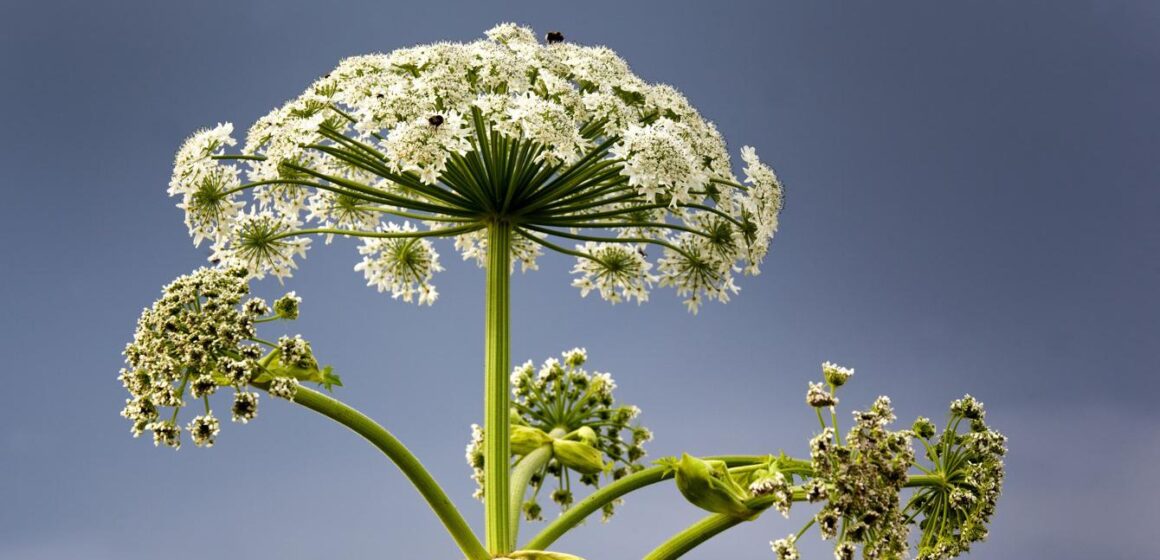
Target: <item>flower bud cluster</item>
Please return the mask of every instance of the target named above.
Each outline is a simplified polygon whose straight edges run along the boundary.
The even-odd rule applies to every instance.
[[[856,545],[861,545],[867,558],[901,558],[907,550],[908,525],[898,501],[915,456],[910,443],[910,431],[890,431],[889,426],[896,418],[889,398],[881,395],[868,410],[853,412],[855,423],[843,440],[836,427],[836,417],[833,412],[838,400],[834,393],[853,376],[854,370],[826,361],[822,366],[823,383],[810,383],[806,403],[815,408],[829,408],[835,425],[827,425],[819,410],[823,431],[811,440],[809,450],[814,477],[803,486],[808,502],[826,502],[814,518],[824,539],[838,539],[834,556],[839,559],[853,555]]]
[[[220,422],[210,409],[209,398],[221,387],[232,387],[234,391],[231,415],[233,421],[245,423],[257,416],[258,395],[246,388],[263,370],[261,349],[255,342],[257,322],[297,314],[297,299],[292,293],[277,300],[275,312],[260,298],[246,298],[249,292],[245,270],[202,268],[165,286],[162,297],[141,313],[132,342],[125,347],[126,366],[118,378],[131,395],[120,414],[132,423],[131,432],[136,437],[147,431],[152,432],[154,444],[180,448],[182,427],[177,422],[178,413],[187,403],[187,398],[204,400],[205,412],[192,419],[185,427],[196,446],[211,447],[220,429]],[[287,339],[286,348],[299,349],[301,338]],[[173,409],[171,414],[162,414],[165,408]]]
[[[770,543],[772,551],[775,553],[777,560],[800,560],[800,555],[796,546],[796,536],[791,534],[785,538],[775,540]]]
[[[561,359],[549,358],[537,370],[531,360],[515,368],[511,377],[513,391],[512,412],[512,452],[517,458],[545,445],[552,445],[553,456],[531,480],[532,496],[522,507],[528,519],[539,519],[543,510],[537,502],[539,493],[549,477],[557,479],[556,489],[551,492],[550,499],[565,509],[574,501],[571,482],[573,475],[583,485],[598,487],[603,474],[618,479],[644,468],[641,461],[645,456],[644,444],[652,438],[652,433],[634,421],[641,411],[633,406],[618,405],[613,394],[617,384],[610,374],[586,371],[587,353],[582,347],[563,352]],[[467,449],[467,460],[480,487],[475,496],[482,499],[482,478],[485,459],[482,452],[483,432],[479,426],[472,426],[473,438]],[[615,504],[610,504],[603,511],[605,520],[613,514]]]
[[[799,486],[808,502],[826,502],[814,518],[824,539],[838,539],[834,552],[836,560],[852,560],[860,547],[865,558],[902,558],[908,554],[908,537],[912,525],[921,531],[917,557],[921,560],[944,560],[968,551],[971,543],[986,538],[986,525],[993,514],[1001,488],[1006,438],[985,425],[983,404],[968,395],[951,403],[949,424],[940,435],[931,419],[919,416],[909,430],[890,430],[890,426],[896,419],[889,397],[879,397],[869,409],[853,413],[855,423],[843,440],[835,426],[828,425],[819,413],[823,431],[809,442],[813,477]],[[850,379],[854,371],[826,361],[822,368],[827,388],[821,383],[810,383],[806,401],[815,408],[832,407],[838,402],[833,393]],[[922,442],[931,465],[912,478],[909,472],[918,462],[910,441],[916,437]],[[771,542],[779,558],[797,558],[793,538]],[[907,485],[917,487],[903,508],[899,497]]]
[[[839,543],[856,543],[862,545],[868,557],[894,558],[903,555],[907,549],[908,527],[899,505],[899,496],[914,458],[909,431],[890,431],[887,426],[896,419],[888,397],[879,397],[869,410],[854,412],[855,422],[843,443],[832,428],[828,428],[811,441],[811,458],[816,479],[823,484],[827,503],[815,517],[824,538],[839,537]]]
[[[917,421],[915,432],[927,445],[926,458],[933,463],[932,471],[941,476],[946,484],[921,488],[914,496],[910,507],[918,514],[922,535],[919,544],[918,560],[938,560],[954,557],[970,550],[971,544],[986,539],[987,525],[994,514],[1004,478],[1004,456],[1006,452],[1006,437],[985,425],[983,404],[970,396],[952,402],[947,428],[933,439],[934,426],[926,419],[920,432]],[[960,433],[960,428],[965,420],[968,426],[967,431]]]

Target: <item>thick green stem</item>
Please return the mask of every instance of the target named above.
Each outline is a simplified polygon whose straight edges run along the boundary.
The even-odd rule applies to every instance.
[[[553,456],[552,444],[547,444],[525,455],[516,465],[512,471],[511,479],[510,520],[512,537],[510,542],[514,545],[518,541],[519,519],[525,494],[533,475],[544,467]]]
[[[706,517],[678,533],[645,556],[643,560],[672,560],[681,556],[707,540],[745,520],[741,518],[720,514],[715,514]],[[904,487],[938,486],[946,483],[944,479],[937,475],[910,475]],[[768,508],[772,503],[772,496],[765,496],[752,499],[746,505],[755,510]],[[801,501],[805,499],[804,490],[796,489],[793,495],[793,501]]]
[[[671,478],[673,474],[668,467],[656,466],[634,473],[611,483],[596,491],[570,508],[523,546],[526,550],[545,550],[563,535],[581,522],[588,516],[599,510],[605,505],[631,492]],[[758,463],[767,460],[769,456],[741,456],[718,456],[705,458],[724,461],[730,467]]]
[[[702,519],[678,533],[645,556],[643,560],[672,560],[678,558],[709,539],[742,522],[756,518],[749,519],[723,514],[713,514]],[[769,495],[749,499],[745,505],[752,511],[759,512],[769,508],[774,502],[776,496]],[[793,492],[792,501],[801,501],[805,499],[805,491],[796,488]]]
[[[670,560],[680,557],[697,546],[720,533],[736,525],[744,520],[740,518],[721,514],[714,514],[704,518],[685,529],[646,555],[643,560]]]
[[[387,430],[362,413],[335,399],[305,387],[298,387],[294,402],[330,418],[359,434],[384,453],[403,473],[427,502],[456,542],[466,558],[473,560],[488,560],[490,556],[446,494],[417,458],[397,439]],[[268,383],[253,383],[263,390],[268,389]]]
[[[511,224],[501,219],[489,224],[487,254],[488,254],[485,311],[485,400],[484,423],[485,476],[484,481],[487,549],[495,556],[510,552],[513,546],[509,510],[510,489],[509,480],[510,435],[509,430],[509,374],[510,350],[509,299]]]
[[[926,474],[922,475],[910,475],[904,487],[917,487],[940,486],[946,486],[946,478],[941,474]]]

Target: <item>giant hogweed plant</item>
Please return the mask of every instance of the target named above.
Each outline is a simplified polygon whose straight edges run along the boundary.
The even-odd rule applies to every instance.
[[[475,43],[439,43],[347,59],[297,97],[254,123],[240,148],[229,123],[198,131],[181,146],[170,184],[195,245],[210,244],[214,266],[177,278],[141,316],[120,379],[131,395],[123,411],[135,436],[149,431],[155,444],[178,448],[186,437],[202,448],[212,446],[222,425],[211,407],[220,392],[232,392],[229,417],[240,424],[256,418],[261,393],[311,409],[346,426],[381,450],[409,479],[467,558],[576,559],[552,548],[558,539],[598,510],[606,520],[628,494],[670,479],[682,497],[710,514],[649,552],[648,560],[676,559],[711,537],[774,508],[788,516],[795,502],[823,503],[798,532],[769,543],[776,558],[798,558],[797,543],[811,527],[833,542],[835,558],[903,558],[914,547],[919,558],[952,558],[983,538],[1001,487],[1005,438],[985,425],[982,405],[969,396],[954,402],[942,431],[922,417],[910,429],[892,430],[893,412],[885,396],[858,413],[845,435],[839,430],[836,393],[853,371],[827,362],[805,397],[821,424],[806,458],[775,454],[663,458],[648,466],[643,446],[653,435],[636,422],[640,409],[616,402],[612,376],[586,369],[587,353],[577,348],[535,366],[530,361],[512,369],[509,354],[509,279],[516,267],[533,271],[543,250],[574,256],[574,287],[612,302],[646,301],[653,287],[673,287],[693,314],[708,301],[726,302],[738,292],[738,275],[756,275],[777,229],[783,189],[772,169],[749,146],[740,149],[744,179],[738,177],[722,136],[674,87],[644,82],[609,48],[574,45],[553,31],[542,44],[529,29],[504,23]],[[485,511],[485,532],[480,539],[419,460],[383,426],[305,382],[330,390],[342,382],[302,337],[258,335],[271,322],[297,319],[300,299],[292,292],[270,304],[248,295],[251,279],[288,278],[315,239],[330,243],[335,236],[361,239],[359,270],[370,285],[403,301],[431,306],[439,295],[432,281],[442,269],[435,242],[443,237],[486,270],[483,425],[473,427],[467,456]],[[543,521],[546,502],[558,503],[562,513],[519,544],[521,521]],[[201,412],[185,421],[179,417],[187,405]]]

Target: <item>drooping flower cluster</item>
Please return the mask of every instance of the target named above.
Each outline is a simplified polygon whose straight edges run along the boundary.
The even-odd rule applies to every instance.
[[[914,433],[926,446],[926,456],[933,464],[930,470],[943,479],[945,484],[920,488],[909,502],[908,510],[921,514],[919,526],[922,530],[917,559],[922,560],[940,560],[957,556],[969,550],[972,543],[984,540],[988,534],[987,525],[994,513],[1004,477],[1003,457],[1006,453],[1006,437],[986,425],[982,403],[968,395],[951,403],[947,428],[935,438],[936,427],[929,420],[922,418],[915,422]],[[960,433],[960,427],[965,421],[969,426],[965,433]]]
[[[772,549],[776,556],[777,560],[800,560],[800,555],[796,546],[796,536],[791,534],[785,538],[775,540],[770,543]]]
[[[906,554],[909,529],[899,503],[899,496],[915,458],[908,431],[890,431],[887,426],[896,419],[889,398],[879,397],[868,411],[855,412],[855,424],[848,433],[844,444],[830,426],[811,441],[811,455],[815,478],[814,487],[817,497],[824,495],[827,503],[815,517],[823,537],[827,539],[837,537],[839,546],[845,543],[860,544],[868,558],[897,558]]]
[[[585,349],[575,348],[562,354],[562,360],[548,358],[537,371],[531,360],[515,368],[511,377],[513,387],[512,418],[512,450],[516,461],[541,446],[552,446],[552,456],[531,479],[532,495],[522,506],[528,519],[542,519],[542,509],[537,500],[546,478],[557,478],[557,486],[550,498],[565,509],[573,502],[572,476],[576,476],[579,483],[594,487],[599,487],[602,473],[618,479],[644,468],[640,462],[645,456],[643,445],[653,437],[650,431],[634,422],[641,410],[633,406],[617,405],[613,395],[616,385],[610,374],[587,371],[582,367],[588,359]],[[483,433],[479,426],[472,426],[473,438],[467,449],[467,459],[475,473],[473,477],[481,486],[485,458],[482,451]],[[613,513],[615,504],[609,503],[603,511],[606,521]],[[475,495],[482,498],[482,489]]]
[[[119,378],[130,394],[121,415],[132,422],[131,430],[134,436],[150,430],[155,444],[180,448],[182,428],[176,419],[189,398],[203,401],[205,413],[192,419],[186,427],[195,445],[211,447],[220,429],[220,422],[210,409],[210,397],[221,387],[232,387],[234,392],[231,415],[233,421],[245,423],[257,416],[258,394],[248,389],[250,383],[263,378],[302,375],[306,379],[322,379],[315,363],[312,370],[303,369],[292,371],[287,359],[263,359],[263,349],[256,343],[256,323],[268,320],[297,317],[299,299],[292,293],[278,299],[273,309],[260,298],[246,298],[249,292],[245,269],[202,269],[180,277],[164,288],[162,297],[141,313],[133,339],[124,350],[127,367],[122,369]],[[299,360],[307,360],[298,348]]]
[[[653,285],[672,286],[694,312],[706,300],[726,301],[739,290],[733,276],[740,271],[756,274],[777,228],[783,190],[774,171],[748,146],[741,150],[744,180],[737,179],[722,135],[674,87],[642,81],[614,51],[556,40],[541,44],[530,29],[504,23],[487,32],[487,39],[466,43],[438,43],[349,58],[299,96],[258,120],[250,129],[239,154],[225,151],[237,144],[229,123],[195,133],[179,150],[169,192],[179,197],[193,241],[210,240],[216,261],[246,268],[252,276],[289,276],[308,248],[310,235],[367,237],[359,266],[370,284],[402,300],[430,304],[436,299],[431,277],[441,269],[435,247],[422,237],[452,237],[465,257],[485,262],[484,230],[502,223],[511,227],[513,257],[529,271],[543,247],[577,257],[575,285],[585,294],[596,290],[607,301],[646,300]],[[659,259],[650,263],[645,247],[659,249]]]
[[[904,558],[908,554],[907,540],[912,524],[922,532],[918,545],[919,560],[944,560],[968,551],[971,543],[984,539],[1001,490],[1006,438],[985,424],[983,405],[969,395],[951,403],[949,425],[938,436],[934,423],[920,416],[909,430],[889,430],[895,416],[889,398],[880,396],[867,411],[854,412],[855,423],[843,440],[833,425],[827,425],[820,409],[837,405],[836,389],[846,383],[855,371],[826,361],[822,367],[825,383],[810,383],[806,401],[818,410],[823,431],[810,441],[812,477],[800,487],[806,501],[826,503],[814,518],[824,539],[838,538],[834,552],[836,560],[851,560],[860,546],[865,558]],[[923,474],[909,476],[917,463],[911,440],[918,438],[931,465],[917,469]],[[773,548],[780,558],[791,553],[792,541],[781,540]],[[916,489],[904,506],[900,494],[907,485]],[[964,421],[970,428],[964,433],[959,433]]]

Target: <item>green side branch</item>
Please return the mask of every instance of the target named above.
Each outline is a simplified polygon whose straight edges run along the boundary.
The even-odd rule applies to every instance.
[[[704,542],[746,520],[743,518],[721,514],[711,514],[678,533],[646,555],[643,560],[673,560],[682,556]],[[904,487],[938,486],[946,483],[942,477],[935,475],[911,475]],[[763,496],[749,500],[747,504],[751,509],[759,511],[770,508],[775,498],[772,496]],[[803,501],[805,497],[804,490],[794,490],[793,501]]]
[[[568,531],[575,527],[590,515],[598,511],[605,505],[629,493],[673,477],[672,471],[666,467],[656,466],[626,476],[599,489],[570,508],[542,530],[521,548],[531,550],[545,550]],[[731,467],[762,463],[769,456],[732,455],[724,456],[707,457],[707,459],[721,460]]]
[[[396,438],[387,430],[357,410],[333,398],[311,389],[299,386],[293,402],[310,409],[334,420],[360,435],[384,453],[403,473],[427,502],[455,541],[468,560],[488,560],[490,556],[447,495],[418,459]],[[258,388],[268,390],[269,384],[265,382],[253,383]]]
[[[539,471],[552,459],[553,451],[550,443],[534,450],[519,460],[513,470],[511,480],[510,519],[512,535],[511,544],[517,543],[520,520],[525,493],[534,474]]]

